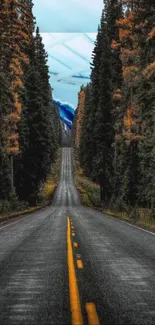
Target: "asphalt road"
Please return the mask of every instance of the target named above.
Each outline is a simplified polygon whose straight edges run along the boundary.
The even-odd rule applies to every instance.
[[[110,325],[122,324],[127,325],[155,324],[155,235],[114,218],[106,216],[90,209],[85,208],[80,204],[79,197],[73,182],[71,166],[71,152],[70,148],[64,148],[60,183],[56,192],[53,205],[33,214],[21,217],[0,225],[0,325],[48,325],[52,324],[57,325],[83,325]]]

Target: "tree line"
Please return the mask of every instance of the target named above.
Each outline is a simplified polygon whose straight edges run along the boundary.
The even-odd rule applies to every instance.
[[[51,164],[55,159],[57,150],[59,145],[60,129],[59,118],[57,106],[52,103],[52,90],[49,81],[49,74],[47,62],[48,57],[43,44],[39,29],[35,27],[35,19],[32,12],[33,6],[32,0],[0,0],[0,200],[5,202],[11,200],[11,197],[15,195],[22,201],[26,201],[31,204],[36,204],[39,191],[49,172],[50,172]]]
[[[101,201],[108,206],[127,207],[134,206],[155,209],[155,2],[151,0],[104,0],[104,6],[92,56],[91,73],[91,80],[89,84],[81,87],[79,94],[79,101],[73,125],[74,144],[81,166],[88,177],[100,184],[100,191]]]

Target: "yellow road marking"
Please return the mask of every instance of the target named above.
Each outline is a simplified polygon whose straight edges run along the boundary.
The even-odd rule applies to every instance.
[[[77,262],[77,266],[80,270],[81,268],[82,270],[83,266],[82,260],[78,259]]]
[[[77,282],[75,270],[73,254],[71,239],[71,227],[69,217],[68,220],[67,238],[68,252],[68,261],[69,279],[69,286],[70,300],[72,319],[72,325],[83,325],[83,321],[82,317],[80,300]]]
[[[78,243],[74,242],[73,246],[74,244],[74,247],[78,247]]]
[[[99,319],[97,313],[95,305],[92,303],[86,303],[86,309],[88,316],[88,321],[89,325],[100,325]]]

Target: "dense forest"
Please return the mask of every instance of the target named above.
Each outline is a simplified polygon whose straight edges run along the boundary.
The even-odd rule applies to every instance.
[[[73,125],[74,145],[81,166],[85,174],[100,185],[100,194],[101,200],[105,206],[130,207],[135,206],[152,209],[154,215],[155,205],[155,0],[104,0],[104,10],[103,10],[92,57],[91,74],[91,81],[86,87],[82,86],[79,95],[79,100]]]
[[[32,0],[0,0],[0,199],[1,207],[13,201],[17,200],[31,204],[36,204],[39,191],[47,176],[50,171],[52,163],[55,159],[59,144],[60,126],[58,111],[56,105],[52,103],[52,91],[49,80],[47,60],[47,56],[38,27],[35,27],[35,19],[32,12],[33,5]]]

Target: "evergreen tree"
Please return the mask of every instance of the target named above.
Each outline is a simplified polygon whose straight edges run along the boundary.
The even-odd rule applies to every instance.
[[[139,203],[144,206],[151,207],[154,209],[154,183],[154,142],[154,138],[155,116],[154,114],[155,96],[154,78],[155,68],[155,4],[153,1],[149,1],[143,0],[141,8],[137,3],[137,13],[140,18],[141,26],[142,26],[140,38],[141,42],[141,68],[142,72],[137,93],[137,100],[139,104],[141,116],[141,130],[142,138],[139,144],[140,174],[139,191]]]
[[[49,81],[47,61],[47,57],[38,28],[34,39],[33,34],[35,27],[35,20],[32,13],[32,0],[0,0],[0,104],[0,121],[1,125],[0,132],[0,199],[9,199],[11,193],[15,184],[20,199],[35,203],[40,186],[46,177],[56,156],[56,151],[59,145],[60,135],[60,126],[57,106],[52,103],[52,92]]]
[[[1,64],[0,65],[0,199],[9,199],[9,198],[11,191],[11,176],[10,163],[9,158],[7,152],[7,147],[8,127],[8,121],[7,117],[10,111],[11,105],[11,95],[9,89],[8,75],[6,69],[4,73],[4,71]]]
[[[143,149],[150,148],[148,136],[150,134],[150,130],[145,133],[146,127],[146,116],[149,116],[148,127],[152,119],[152,110],[148,111],[148,105],[144,105],[148,101],[146,97],[150,93],[149,89],[150,87],[148,81],[144,77],[145,71],[147,75],[147,68],[144,72],[146,65],[146,61],[150,56],[150,50],[147,45],[148,34],[152,32],[153,15],[151,2],[143,0],[140,3],[136,1],[125,1],[124,3],[127,8],[124,18],[119,20],[118,22],[120,29],[121,55],[121,59],[123,66],[123,77],[124,81],[122,89],[122,101],[121,105],[122,109],[122,130],[121,132],[127,147],[123,146],[125,151],[124,156],[126,160],[126,166],[122,175],[127,174],[129,176],[124,179],[127,182],[126,187],[123,186],[121,191],[124,199],[132,205],[139,201],[140,202],[145,193],[144,182],[145,175],[140,166],[144,166],[144,162],[142,162],[142,156],[145,161],[148,156],[148,153],[144,154]],[[149,144],[144,146],[145,141]],[[150,168],[148,164],[146,168]],[[123,193],[123,188],[126,191]]]
[[[18,0],[2,0],[1,3],[1,23],[0,30],[2,41],[0,51],[1,63],[4,75],[8,74],[7,75],[7,81],[6,79],[8,90],[8,97],[7,101],[12,97],[10,101],[9,107],[6,118],[8,122],[7,127],[7,131],[5,134],[5,148],[9,157],[11,165],[11,186],[13,191],[14,185],[14,179],[13,162],[14,158],[19,151],[19,143],[18,124],[21,118],[22,106],[21,96],[24,90],[23,81],[24,66],[28,63],[28,58],[26,54],[26,48],[29,44],[31,32],[30,27],[28,23],[29,19],[29,12],[31,12],[31,0],[24,1]]]
[[[75,141],[76,149],[79,149],[79,145],[81,134],[81,125],[83,117],[84,111],[85,95],[85,93],[84,86],[82,85],[78,94],[78,104],[76,116],[76,130]]]
[[[101,193],[101,201],[108,201],[112,194],[111,182],[112,178],[112,148],[113,136],[112,113],[112,89],[111,78],[112,74],[111,55],[111,41],[108,28],[109,27],[107,17],[102,15],[102,19],[101,23],[102,29],[101,28],[102,36],[102,52],[100,68],[99,79],[99,100],[98,105],[95,116],[96,120],[94,131],[94,135],[96,147],[96,154],[93,159],[93,174],[98,181],[100,185]]]
[[[113,198],[115,205],[118,203],[122,205],[124,201],[129,206],[133,206],[137,205],[151,208],[155,211],[155,189],[154,185],[155,181],[155,147],[154,143],[155,117],[154,111],[155,101],[155,89],[154,85],[155,67],[155,4],[153,0],[122,0],[121,2],[116,0],[104,0],[104,14],[102,11],[102,16],[93,53],[93,58],[91,78],[91,84],[85,88],[85,93],[84,112],[82,120],[82,128],[80,138],[79,156],[81,165],[88,176],[96,180],[101,186],[101,198],[104,202],[109,201]],[[77,129],[77,116],[74,128]]]
[[[55,128],[58,124],[58,121],[55,125],[56,120],[59,116],[56,116],[56,109],[52,102],[52,95],[49,81],[47,61],[47,57],[38,28],[37,29],[36,35],[31,44],[30,61],[25,78],[25,86],[24,109],[20,126],[20,138],[21,158],[18,163],[17,174],[17,188],[20,199],[27,200],[32,204],[36,203],[39,190],[47,175],[50,172],[51,164],[54,161],[58,144],[57,138],[58,132]],[[20,178],[22,182],[18,182]]]
[[[1,15],[0,24],[0,199],[9,199],[11,191],[11,174],[10,163],[7,151],[7,140],[9,136],[10,121],[9,116],[12,111],[13,107],[12,103],[13,99],[11,95],[10,86],[11,79],[10,76],[10,70],[9,66],[8,61],[10,54],[9,45],[8,47],[9,42],[6,31],[8,27],[10,16],[9,18],[8,1],[0,0],[0,17]]]
[[[82,121],[81,126],[81,130],[79,146],[79,155],[80,163],[84,171],[87,176],[90,176],[92,171],[91,164],[90,162],[92,161],[92,135],[93,131],[92,127],[91,112],[92,104],[91,100],[92,88],[91,84],[89,84],[84,88],[85,93],[84,112]]]
[[[103,26],[104,12],[102,12],[102,14],[100,24],[98,27],[98,31],[95,43],[95,46],[92,54],[91,75],[91,85],[92,83],[91,92],[91,96],[89,100],[89,111],[90,109],[89,116],[89,129],[91,129],[91,134],[92,134],[91,138],[89,142],[89,148],[90,152],[89,156],[89,160],[86,165],[89,165],[90,177],[93,171],[93,157],[96,153],[96,144],[94,140],[94,128],[96,121],[96,115],[95,117],[96,112],[99,102],[99,87],[100,83],[99,78],[101,61],[102,53],[102,40],[103,34],[102,29],[103,31]]]
[[[119,120],[116,127],[117,133],[118,131],[116,139],[120,143],[117,147],[120,157],[117,155],[117,160],[121,159],[120,164],[120,175],[118,169],[117,180],[122,186],[120,189],[119,196],[129,204],[133,205],[137,203],[138,197],[139,168],[138,143],[141,139],[140,128],[140,112],[139,105],[137,101],[137,91],[139,80],[141,75],[140,52],[141,52],[139,26],[140,22],[137,13],[137,5],[130,1],[124,3],[127,5],[124,17],[118,20],[119,30],[119,35],[121,47],[121,53],[120,57],[122,62],[122,70],[123,82],[121,91],[122,93],[120,109],[121,124]],[[126,184],[118,180],[122,177],[126,183]],[[118,149],[125,150],[122,152]],[[124,165],[124,172],[122,169]]]

